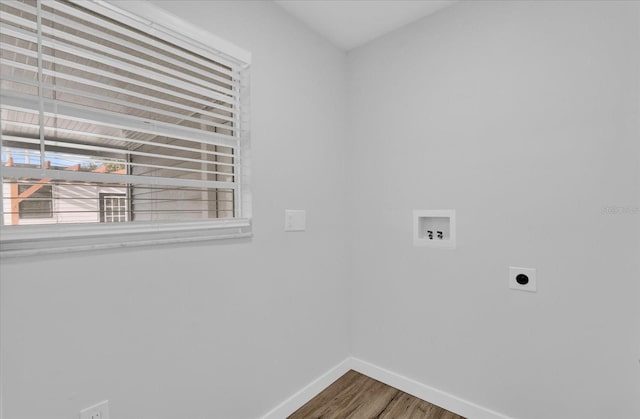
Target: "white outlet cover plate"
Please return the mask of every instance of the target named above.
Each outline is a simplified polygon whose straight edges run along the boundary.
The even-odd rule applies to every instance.
[[[285,210],[285,231],[306,231],[306,210]]]
[[[509,267],[509,288],[516,290],[532,292],[537,292],[537,271],[535,268]],[[528,276],[529,280],[528,284],[522,285],[516,281],[516,277],[520,274],[524,274]]]
[[[80,411],[79,419],[109,419],[109,409],[108,400],[106,400],[94,405],[86,408]]]

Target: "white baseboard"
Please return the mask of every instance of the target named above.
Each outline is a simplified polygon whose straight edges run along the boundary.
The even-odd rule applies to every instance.
[[[347,358],[313,381],[297,392],[263,416],[261,419],[284,419],[296,411],[323,390],[351,369],[351,362],[352,358]]]
[[[290,415],[351,369],[426,401],[470,419],[512,419],[507,416],[445,392],[429,386],[357,358],[349,357],[313,381],[284,401],[266,414],[260,419],[284,419]]]
[[[368,362],[355,358],[351,358],[350,367],[354,370],[418,398],[424,400],[469,419],[512,419],[507,416],[445,392],[421,383],[414,380],[377,366]]]

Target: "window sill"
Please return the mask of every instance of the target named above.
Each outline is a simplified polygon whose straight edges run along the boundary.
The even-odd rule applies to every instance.
[[[189,222],[155,223],[91,224],[69,224],[22,226],[5,226],[0,229],[0,257],[3,258],[52,254],[116,248],[202,241],[236,238],[251,237],[251,221],[247,219],[232,219]]]

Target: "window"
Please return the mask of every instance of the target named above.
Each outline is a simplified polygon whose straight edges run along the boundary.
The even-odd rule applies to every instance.
[[[18,206],[18,215],[19,219],[29,219],[52,218],[53,214],[52,203],[53,199],[52,192],[52,186],[35,181],[37,182],[28,182],[12,185],[10,185],[9,190],[13,189],[17,189],[17,194],[11,194],[10,199],[14,200],[13,204]]]
[[[89,234],[89,224],[102,225],[99,234],[110,235],[115,222],[132,227],[117,233],[136,232],[136,239],[161,240],[163,235],[184,240],[246,235],[250,234],[247,175],[248,134],[247,123],[247,60],[208,46],[174,30],[177,20],[151,8],[154,16],[165,17],[172,27],[149,22],[106,3],[71,1],[17,0],[0,4],[1,88],[1,154],[3,253],[13,250],[24,252],[36,245],[35,240],[28,244],[22,239],[23,224],[48,224],[47,229],[42,228],[39,239],[60,236],[50,224],[83,225],[82,229],[69,230],[71,247],[83,244],[77,239]],[[44,240],[39,249],[57,243]],[[20,189],[14,197],[15,185]]]
[[[127,215],[128,211],[126,194],[116,194],[100,193],[99,197],[100,201],[100,222],[123,222],[127,221]]]

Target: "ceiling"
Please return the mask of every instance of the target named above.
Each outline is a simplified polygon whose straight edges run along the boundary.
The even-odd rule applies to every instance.
[[[347,51],[364,44],[374,39],[453,4],[457,0],[275,0],[275,2],[338,47]]]

